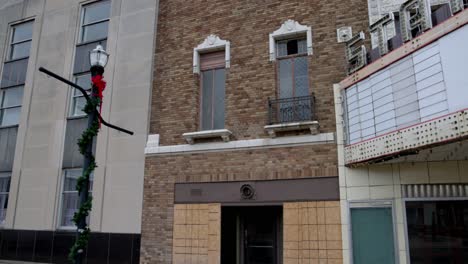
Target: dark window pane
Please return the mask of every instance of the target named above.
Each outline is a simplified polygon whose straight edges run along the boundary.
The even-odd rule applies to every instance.
[[[278,57],[287,56],[287,42],[285,41],[280,41],[278,42],[277,43],[277,55]]]
[[[7,210],[9,194],[7,193],[3,193],[5,194],[0,194],[0,224],[4,225],[5,223]]]
[[[224,124],[225,106],[225,69],[219,69],[214,71],[215,72],[214,79],[214,129],[220,129],[224,128]]]
[[[424,264],[428,263],[435,264],[452,264],[467,263],[468,257],[468,201],[415,201],[406,203],[406,209],[408,236],[410,251],[410,259],[412,264]]]
[[[83,27],[82,37],[81,42],[87,42],[100,39],[103,39],[107,37],[108,29],[108,21],[107,21]]]
[[[61,226],[73,226],[74,224],[72,220],[75,212],[78,207],[78,194],[77,192],[73,192],[71,193],[65,193],[63,194],[62,203],[62,213]]]
[[[279,91],[279,98],[288,98],[293,97],[293,86],[292,65],[293,59],[282,59],[284,60],[279,60],[279,86],[280,84]]]
[[[24,87],[20,86],[18,87],[3,89],[3,100],[1,109],[2,108],[17,106],[19,106],[22,104],[23,94],[23,88]]]
[[[10,180],[11,178],[9,174],[7,174],[7,177],[4,177],[3,173],[0,178],[0,192],[9,192],[10,184]]]
[[[307,43],[306,39],[291,39],[289,40],[285,40],[277,41],[276,48],[277,46],[277,56],[279,57],[291,55],[302,54],[306,54],[307,52]]]
[[[8,62],[4,64],[2,78],[1,83],[1,87],[5,87],[19,85],[24,84],[26,76],[28,60],[27,58],[19,60],[13,61]]]
[[[298,53],[301,54],[306,54],[307,52],[307,43],[306,39],[300,39],[302,40],[298,40]]]
[[[74,214],[77,210],[79,204],[79,200],[78,191],[76,191],[76,186],[77,180],[82,174],[82,169],[71,169],[64,171],[64,177],[62,198],[62,202],[61,209],[62,209],[61,216],[61,220],[60,222],[61,226],[73,226],[74,224],[72,221]],[[93,176],[91,173],[90,180],[89,191],[91,196],[93,180]],[[87,220],[89,223],[89,216]]]
[[[287,43],[287,54],[290,55],[297,54],[298,52],[298,41],[296,40],[289,40]]]
[[[13,108],[10,108],[1,110],[1,126],[6,126],[15,125],[19,124],[20,115],[21,111],[21,107],[17,107]]]
[[[85,25],[94,22],[106,19],[108,19],[110,15],[110,1],[104,1],[85,6],[83,12],[83,24]]]
[[[213,108],[212,104],[213,96],[213,76],[214,70],[202,71],[202,85],[201,108],[201,130],[208,130],[213,129],[212,118],[213,120]]]
[[[83,97],[74,97],[72,100],[72,106],[70,115],[73,116],[82,116],[87,114],[83,111],[83,109],[86,104],[86,99]]]
[[[11,43],[15,43],[21,41],[27,40],[32,38],[32,28],[33,22],[29,22],[25,23],[14,26],[13,30],[12,39]]]
[[[305,57],[301,57],[295,58],[294,63],[294,75],[295,91],[295,95],[296,97],[301,96],[305,96],[309,95],[309,91],[308,72],[308,66],[307,57],[303,56]]]
[[[75,83],[85,89],[90,89],[91,87],[91,74],[89,73],[81,75],[75,77]],[[77,95],[82,95],[82,93],[77,89],[73,88],[74,90],[74,94]]]
[[[31,41],[26,41],[28,42],[24,42],[17,44],[12,45],[11,49],[11,53],[10,58],[12,60],[20,58],[28,57],[29,55],[31,43]]]

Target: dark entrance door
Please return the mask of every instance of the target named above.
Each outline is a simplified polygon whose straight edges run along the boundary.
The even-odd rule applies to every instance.
[[[281,222],[282,208],[270,206],[256,206],[254,207],[231,207],[223,208],[222,215],[222,250],[222,264],[281,264],[280,250],[281,244]]]

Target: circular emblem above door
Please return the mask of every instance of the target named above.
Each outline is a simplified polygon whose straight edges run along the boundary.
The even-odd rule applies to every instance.
[[[253,199],[255,194],[255,189],[249,184],[245,184],[241,186],[240,191],[242,199]]]

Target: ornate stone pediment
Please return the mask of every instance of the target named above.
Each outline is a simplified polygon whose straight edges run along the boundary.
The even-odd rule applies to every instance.
[[[276,60],[276,45],[275,41],[279,39],[296,36],[302,35],[306,36],[307,40],[307,49],[308,55],[312,55],[312,34],[311,27],[302,25],[296,21],[289,19],[282,24],[280,28],[269,35],[270,53],[270,61]]]
[[[225,50],[225,67],[228,68],[230,67],[230,42],[222,39],[216,35],[212,34],[206,37],[204,41],[195,48],[194,47],[193,64],[193,72],[197,75],[200,71],[200,54],[213,51],[220,50]]]

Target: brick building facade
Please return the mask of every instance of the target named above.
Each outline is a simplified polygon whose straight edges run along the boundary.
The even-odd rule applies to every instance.
[[[334,102],[332,85],[344,77],[346,66],[343,43],[337,43],[336,28],[350,26],[356,32],[368,28],[367,1],[361,0],[344,2],[336,1],[198,1],[160,1],[149,139],[145,150],[146,154],[142,225],[141,263],[237,263],[296,263],[342,263],[342,253],[337,156],[335,139]],[[292,109],[296,119],[279,114]],[[210,103],[206,104],[207,89],[211,89]],[[213,80],[213,86],[208,87],[208,80]],[[209,117],[211,122],[204,123]]]

